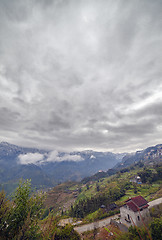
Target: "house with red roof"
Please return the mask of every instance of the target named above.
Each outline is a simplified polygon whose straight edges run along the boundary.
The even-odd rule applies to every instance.
[[[125,201],[125,204],[120,208],[121,222],[122,223],[128,227],[133,226],[139,226],[143,225],[143,224],[148,222],[150,218],[150,215],[148,207],[149,207],[148,202],[141,196],[135,196],[137,197],[133,197]]]

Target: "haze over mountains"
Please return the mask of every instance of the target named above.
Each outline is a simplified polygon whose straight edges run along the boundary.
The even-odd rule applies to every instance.
[[[10,144],[6,142],[2,142],[0,145],[0,184],[9,183],[7,186],[12,184],[17,181],[21,178],[32,178],[32,184],[38,188],[43,187],[50,187],[55,185],[55,184],[69,180],[80,180],[85,177],[92,175],[100,170],[105,171],[120,162],[125,154],[116,154],[109,152],[97,152],[93,151],[69,152],[71,153],[64,152],[50,151],[33,148],[25,148]]]
[[[32,148],[25,148],[10,144],[6,142],[0,142],[0,180],[1,188],[3,188],[10,192],[18,182],[20,178],[26,179],[27,178],[31,178],[33,186],[40,188],[46,188],[51,187],[59,183],[70,180],[75,181],[79,181],[84,178],[92,175],[98,172],[106,171],[111,168],[120,169],[128,166],[137,161],[142,160],[148,161],[160,159],[161,161],[162,155],[162,145],[158,145],[154,147],[147,148],[147,149],[130,154],[122,153],[116,154],[109,152],[97,152],[89,150],[85,151],[77,152],[65,152],[49,151],[40,149]]]

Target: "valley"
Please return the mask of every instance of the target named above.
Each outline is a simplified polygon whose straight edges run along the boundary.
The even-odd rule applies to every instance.
[[[38,188],[34,192],[32,184],[32,194],[27,197],[34,197],[31,202],[34,201],[37,205],[35,209],[39,213],[39,217],[37,220],[37,228],[41,228],[39,239],[48,239],[52,236],[59,236],[66,235],[66,239],[78,239],[99,239],[103,240],[109,236],[108,231],[116,235],[116,239],[118,240],[117,235],[124,236],[124,233],[112,224],[110,224],[114,218],[118,219],[120,215],[120,208],[124,205],[126,200],[131,198],[140,196],[151,203],[162,198],[162,180],[161,145],[156,145],[158,146],[146,149],[140,153],[134,153],[130,160],[125,154],[120,163],[106,171],[100,170],[93,175],[81,179],[81,181],[66,181],[55,186],[47,184],[46,188],[38,183]],[[33,180],[36,182],[39,172],[36,165],[26,164],[23,172],[23,166],[20,167],[23,174],[27,174],[27,168],[34,175],[32,180],[23,183],[24,179],[21,184],[19,182],[19,190],[17,190],[18,197],[21,198],[18,193],[22,193],[28,186],[28,182],[31,184]],[[150,210],[150,215],[159,219],[162,211],[160,204],[158,211],[156,209]],[[12,208],[7,199],[4,203],[9,204],[8,209]],[[0,205],[0,212],[6,206]],[[2,159],[8,155],[4,151]],[[1,191],[1,198],[4,199],[4,193]],[[10,221],[7,215],[4,221]],[[11,198],[14,202],[13,194]],[[51,181],[50,177],[47,178]],[[5,234],[11,234],[10,232]],[[20,192],[20,187],[22,188]]]
[[[48,189],[66,181],[77,182],[81,181],[85,184],[88,182],[113,175],[124,168],[125,169],[130,166],[130,165],[141,161],[141,164],[151,165],[160,162],[162,159],[162,145],[157,145],[131,154],[123,153],[99,152],[91,151],[91,150],[79,152],[73,152],[69,153],[30,148],[25,148],[3,142],[0,145],[0,189],[4,189],[9,195],[15,189],[20,179],[31,179],[33,189],[47,191]]]
[[[33,188],[38,190],[41,189],[46,190],[60,183],[67,181],[81,181],[84,177],[92,175],[99,171],[108,171],[106,170],[113,167],[122,159],[125,154],[116,154],[109,152],[97,152],[93,151],[71,152],[69,153],[53,151],[31,148],[25,148],[4,142],[0,143],[0,188],[5,190],[9,194],[14,190],[18,183],[20,178],[27,179],[31,179],[32,184]]]

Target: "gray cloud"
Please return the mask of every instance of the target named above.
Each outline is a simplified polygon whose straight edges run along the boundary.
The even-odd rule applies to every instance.
[[[20,164],[43,164],[47,162],[54,162],[71,161],[82,161],[84,160],[80,155],[76,154],[71,154],[67,153],[61,154],[57,151],[55,150],[53,151],[52,151],[47,154],[48,153],[43,154],[37,153],[33,153],[21,154],[18,156],[18,160]]]
[[[113,1],[109,0],[78,1],[72,0],[39,1],[1,0],[0,5],[0,124],[0,139],[25,146],[33,146],[61,150],[86,149],[91,148],[95,150],[129,151],[155,144],[160,143],[162,139],[161,111],[162,107],[162,72],[161,68],[162,56],[162,23],[161,18],[162,4],[160,0],[155,1],[147,0],[134,0],[130,1],[124,0]]]
[[[60,155],[58,151],[54,150],[55,151],[50,152],[48,156],[46,161],[49,162],[54,162],[69,161],[82,161],[84,160],[81,156],[77,154],[73,154],[65,153],[62,155]]]
[[[25,154],[20,154],[18,157],[20,165],[21,164],[37,164],[38,162],[42,162],[42,161],[44,157],[44,155],[39,153],[29,153]]]

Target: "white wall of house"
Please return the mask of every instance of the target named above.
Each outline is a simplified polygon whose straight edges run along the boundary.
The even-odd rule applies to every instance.
[[[132,225],[132,227],[135,223],[136,226],[141,226],[143,224],[142,219],[146,224],[149,220],[150,216],[148,208],[141,210],[143,211],[138,212],[134,212],[130,209],[129,208],[128,206],[124,206],[120,208],[121,222],[127,225],[128,226]]]

